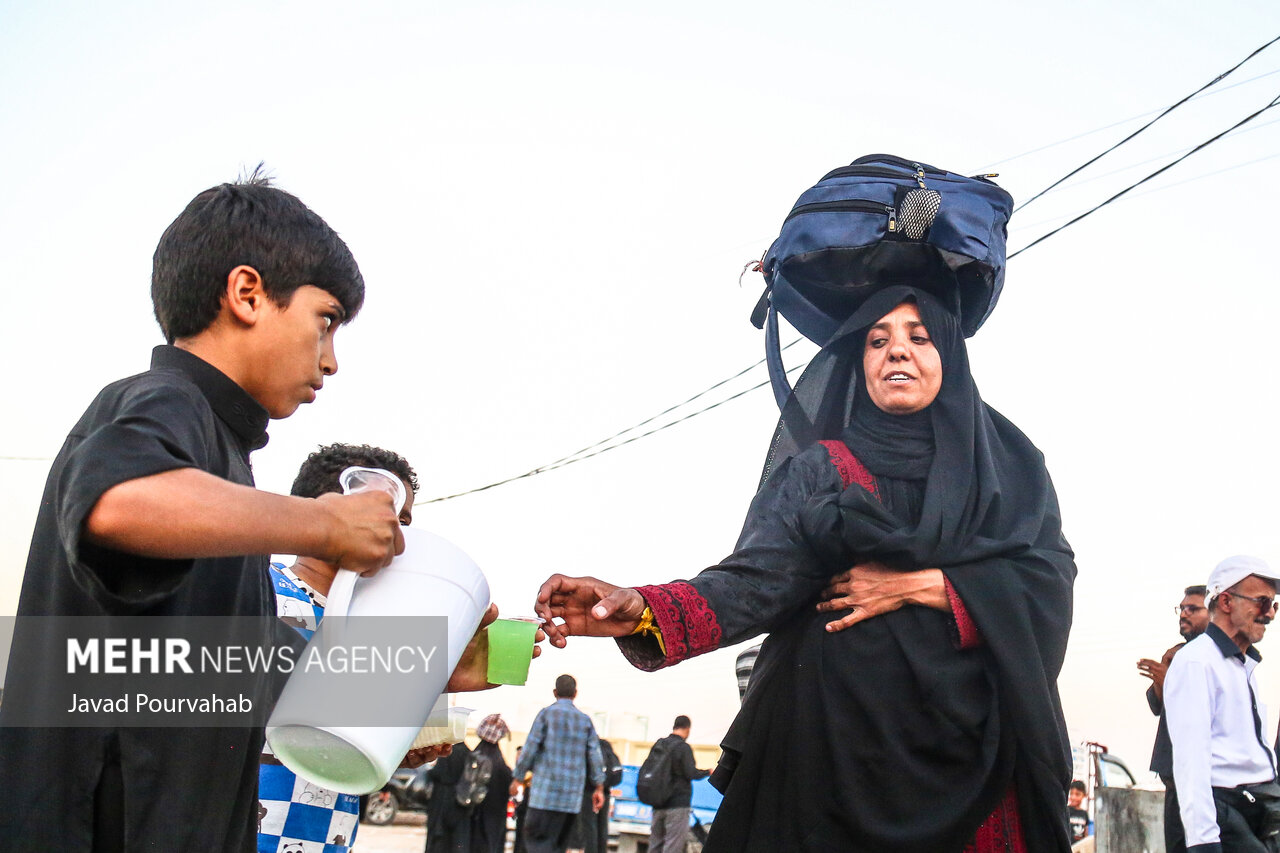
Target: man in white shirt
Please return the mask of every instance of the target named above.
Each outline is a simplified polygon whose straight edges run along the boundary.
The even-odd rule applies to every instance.
[[[1164,705],[1173,751],[1173,768],[1187,853],[1264,852],[1273,849],[1266,843],[1276,831],[1267,823],[1268,812],[1280,805],[1280,787],[1276,783],[1276,758],[1266,735],[1266,706],[1257,700],[1258,689],[1254,671],[1261,657],[1256,648],[1274,614],[1277,575],[1262,559],[1237,555],[1220,562],[1209,576],[1207,600],[1211,621],[1204,634],[1187,644],[1170,663],[1164,685]]]

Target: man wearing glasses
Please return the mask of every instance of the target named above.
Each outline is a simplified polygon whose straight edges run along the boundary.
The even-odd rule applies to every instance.
[[[1209,614],[1205,604],[1206,586],[1193,584],[1185,589],[1183,599],[1174,608],[1183,641],[1167,650],[1159,662],[1149,659],[1140,659],[1136,665],[1140,673],[1152,681],[1145,693],[1151,712],[1159,718],[1157,733],[1149,769],[1158,774],[1166,789],[1164,805],[1164,825],[1166,850],[1185,848],[1173,776],[1172,750],[1164,712],[1163,687],[1168,666],[1175,654],[1189,642],[1204,633],[1209,621]]]
[[[1256,557],[1234,556],[1214,567],[1206,588],[1210,622],[1203,635],[1186,644],[1169,664],[1163,686],[1164,709],[1173,751],[1173,770],[1185,843],[1168,847],[1168,853],[1220,853],[1224,851],[1266,851],[1272,848],[1264,844],[1280,816],[1280,785],[1276,784],[1276,758],[1266,735],[1266,708],[1257,698],[1256,664],[1262,659],[1256,648],[1276,611],[1276,582],[1280,577]]]

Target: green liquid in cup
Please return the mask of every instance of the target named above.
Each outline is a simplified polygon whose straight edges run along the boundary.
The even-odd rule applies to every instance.
[[[490,683],[512,685],[525,685],[529,666],[532,656],[535,637],[539,624],[536,620],[528,620],[499,618],[488,626],[489,653],[487,677]]]

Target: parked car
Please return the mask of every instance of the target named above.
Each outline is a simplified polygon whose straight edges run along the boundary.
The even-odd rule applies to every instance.
[[[432,782],[426,777],[431,764],[416,769],[402,768],[396,770],[389,781],[377,792],[367,796],[362,813],[362,821],[375,825],[386,825],[392,823],[399,812],[425,811],[431,794]]]
[[[615,842],[618,853],[646,853],[653,808],[637,800],[636,788],[639,766],[623,765],[623,780],[612,791],[612,797],[609,829],[611,848]],[[723,797],[705,778],[692,782],[692,809],[689,834],[686,843],[686,853],[699,853]]]

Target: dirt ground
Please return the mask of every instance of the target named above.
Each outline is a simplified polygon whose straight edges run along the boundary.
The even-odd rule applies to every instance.
[[[399,814],[391,825],[383,826],[375,826],[368,823],[362,823],[356,836],[355,850],[361,853],[423,853],[425,845],[425,815],[418,813]]]
[[[421,813],[403,813],[397,815],[393,823],[387,826],[377,826],[367,823],[361,823],[356,837],[355,850],[359,853],[423,853],[425,845],[425,815]],[[511,834],[509,831],[507,849],[511,849]]]

